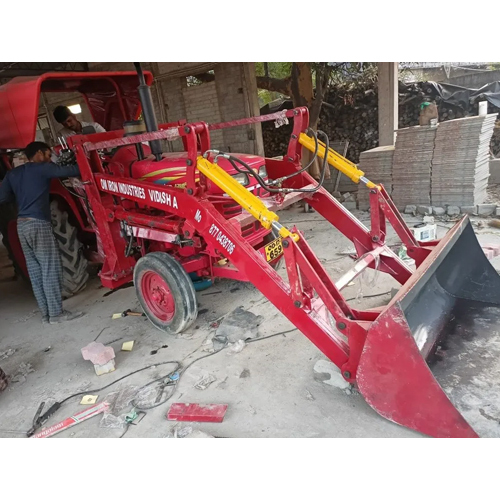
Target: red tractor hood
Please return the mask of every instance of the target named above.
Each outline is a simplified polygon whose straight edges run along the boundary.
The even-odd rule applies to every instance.
[[[132,177],[137,179],[163,183],[173,181],[185,176],[186,168],[186,161],[188,157],[187,152],[175,152],[171,153],[164,153],[162,161],[158,162],[154,161],[152,155],[145,160],[134,162],[132,166]],[[238,158],[246,163],[255,170],[264,165],[265,159],[259,156],[247,154],[232,153],[232,155]],[[231,175],[238,173],[228,160],[223,158],[219,158],[218,163],[220,167]],[[112,162],[120,162],[124,164],[131,161],[128,157],[122,158],[121,155],[126,154],[126,150],[119,150],[113,158]],[[214,156],[210,155],[208,160],[213,161]],[[244,166],[240,168],[244,171]]]
[[[241,160],[249,165],[249,166],[258,168],[260,166],[264,163],[264,157],[249,154],[231,153],[231,155]],[[164,159],[173,165],[177,166],[177,161],[179,166],[186,166],[187,152],[179,152],[177,153],[166,153],[163,155]],[[218,158],[218,165],[226,171],[233,170],[233,168],[227,159],[223,158]],[[212,162],[216,156],[211,155],[207,158]],[[243,169],[244,167],[237,165]]]

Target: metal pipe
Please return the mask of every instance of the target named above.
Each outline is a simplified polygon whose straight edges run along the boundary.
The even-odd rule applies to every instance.
[[[135,224],[161,230],[172,232],[178,234],[182,234],[182,226],[183,222],[169,220],[164,217],[146,215],[127,211],[121,207],[117,207],[114,213],[115,218],[126,222],[129,224]]]
[[[142,107],[142,111],[147,131],[152,132],[158,131],[158,126],[154,110],[150,88],[146,83],[140,63],[134,63],[138,75],[140,86],[139,84],[138,91]],[[162,160],[162,150],[160,140],[153,140],[149,142],[151,150],[157,161]]]
[[[53,116],[49,109],[49,107],[46,96],[42,91],[41,93],[41,99],[46,112],[49,128],[52,138],[53,144],[55,144],[58,135],[57,134],[56,126],[54,125]]]
[[[168,114],[166,110],[167,109],[164,97],[164,90],[161,82],[160,75],[159,66],[157,62],[151,62],[151,71],[153,74],[157,99],[160,115],[159,120],[160,118],[161,123],[169,123]],[[175,151],[171,142],[167,142],[166,146],[169,151],[172,152]]]
[[[135,144],[136,152],[139,161],[144,160],[144,152],[142,146],[142,144]]]

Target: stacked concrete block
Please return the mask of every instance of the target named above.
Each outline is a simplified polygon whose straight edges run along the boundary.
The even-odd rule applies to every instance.
[[[392,189],[392,173],[393,157],[395,149],[394,146],[382,146],[361,153],[360,156],[359,168],[365,173],[365,177],[378,184],[383,184],[387,192],[391,195]],[[370,207],[369,194],[369,189],[364,185],[360,183],[358,190],[358,205],[360,210],[366,210]]]
[[[470,206],[482,204],[486,198],[489,174],[489,147],[496,119],[496,114],[471,117],[448,121],[439,124],[436,135],[434,153],[432,161],[432,179],[431,194],[432,204],[436,206],[452,205],[457,206]]]
[[[393,183],[392,196],[394,202],[399,209],[403,209],[407,204],[424,205],[430,205],[431,179],[431,168],[436,132],[436,127],[428,126],[417,126],[398,130],[393,160],[393,166],[392,179]]]

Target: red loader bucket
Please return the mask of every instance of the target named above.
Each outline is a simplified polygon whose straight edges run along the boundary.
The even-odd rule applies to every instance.
[[[369,329],[356,377],[359,389],[368,403],[382,416],[394,422],[434,437],[500,437],[500,394],[497,382],[500,378],[500,277],[488,260],[478,242],[468,218],[464,218],[453,227],[416,271]]]

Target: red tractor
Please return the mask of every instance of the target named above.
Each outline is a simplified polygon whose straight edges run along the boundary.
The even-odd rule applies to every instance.
[[[0,115],[8,126],[1,129],[0,147],[21,148],[33,139],[40,89],[82,91],[94,116],[109,132],[68,137],[68,153],[75,154],[82,178],[72,186],[79,205],[72,196],[63,197],[81,234],[95,237],[97,253],[103,262],[99,277],[105,287],[116,288],[132,281],[145,314],[156,327],[172,335],[186,330],[198,316],[194,279],[222,277],[250,282],[338,367],[345,381],[355,384],[369,405],[385,418],[433,437],[476,437],[480,435],[500,437],[498,422],[490,413],[498,411],[496,374],[500,350],[498,322],[500,315],[500,277],[477,242],[472,226],[465,215],[440,241],[417,242],[383,186],[368,180],[362,171],[330,148],[327,135],[310,130],[307,107],[219,124],[194,123],[156,124],[148,83],[152,75],[139,73],[51,75],[14,82],[0,93]],[[302,233],[296,227],[287,228],[279,222],[278,211],[302,199],[354,244],[358,258],[351,270],[334,280],[327,272]],[[269,120],[293,120],[293,130],[284,159],[256,157],[212,150],[209,131]],[[369,267],[388,274],[401,285],[387,306],[363,310],[344,298],[341,291]],[[328,163],[370,192],[370,228],[366,227],[321,186]],[[389,222],[416,264],[415,271],[386,245]],[[303,147],[313,152],[312,161],[322,158],[322,176],[317,183],[300,163]],[[182,141],[184,154],[164,154],[162,141]],[[274,265],[283,257],[287,272],[277,273]],[[140,98],[146,131],[138,120]]]
[[[36,127],[41,92],[78,92],[83,95],[93,119],[109,130],[121,130],[125,127],[125,137],[146,131],[143,123],[137,120],[142,111],[137,84],[137,72],[104,72],[100,73],[49,73],[34,77],[17,77],[0,88],[0,181],[13,164],[13,156],[35,138]],[[103,250],[98,248],[92,214],[87,199],[76,191],[69,181],[53,180],[50,193],[53,230],[59,244],[63,267],[63,293],[66,298],[84,289],[89,276],[87,270],[88,262],[104,264]],[[135,178],[161,185],[185,186],[187,152],[173,153],[162,153],[162,169],[148,161],[152,151],[147,144],[135,144],[100,151],[100,156],[109,171],[128,174]],[[0,210],[0,231],[17,273],[28,278],[25,261],[17,234],[15,205],[3,205]],[[211,186],[212,199],[226,219],[241,214],[242,209],[216,186]],[[239,182],[258,196],[267,197],[269,193],[261,189],[254,177],[245,173],[239,173],[226,159],[221,159],[220,165]],[[258,223],[250,223],[243,231],[251,245],[257,246],[272,239],[268,230],[263,230]],[[236,155],[255,169],[266,179],[264,159],[253,155]],[[144,71],[145,86],[151,85],[153,79],[151,73]],[[179,256],[191,254],[191,249],[184,247],[179,250]],[[160,127],[182,126],[186,121],[173,122]],[[62,146],[55,147],[58,153]]]

